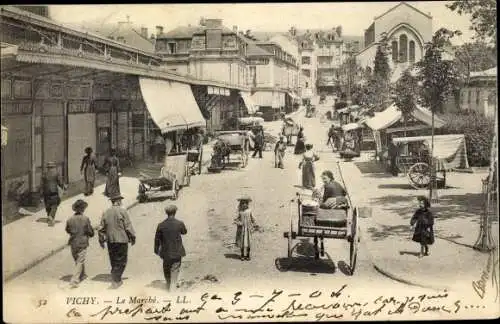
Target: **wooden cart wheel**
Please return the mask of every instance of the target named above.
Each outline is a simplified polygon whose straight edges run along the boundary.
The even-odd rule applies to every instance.
[[[413,165],[409,168],[408,175],[410,182],[411,186],[416,189],[420,189],[427,188],[430,182],[430,168],[428,164],[423,162],[420,162]]]
[[[350,250],[350,273],[351,277],[354,274],[356,266],[357,258],[358,247],[360,238],[359,239],[358,217],[358,209],[356,208],[353,210],[353,214],[351,227]]]

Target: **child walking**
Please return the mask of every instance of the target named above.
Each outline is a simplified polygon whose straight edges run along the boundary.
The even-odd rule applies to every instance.
[[[249,207],[249,203],[253,200],[250,197],[246,195],[238,199],[239,203],[238,210],[238,215],[234,222],[237,226],[236,237],[236,245],[241,251],[240,258],[242,261],[246,261],[250,260],[251,237],[251,233],[256,226],[256,223],[251,210]]]
[[[414,225],[414,232],[412,240],[421,244],[421,249],[419,257],[428,256],[429,254],[429,245],[432,245],[434,242],[434,234],[433,229],[434,221],[434,217],[432,213],[429,209],[430,205],[429,200],[423,196],[419,196],[417,199],[419,203],[419,208],[415,212],[413,216],[410,221],[410,225],[413,227]]]

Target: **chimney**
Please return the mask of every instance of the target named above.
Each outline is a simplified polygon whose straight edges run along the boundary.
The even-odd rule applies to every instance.
[[[238,27],[235,25],[233,25],[233,32],[236,33],[238,32]]]
[[[124,42],[124,37],[122,36],[117,36],[116,40],[119,42],[123,42],[124,44],[125,40]]]
[[[156,37],[157,37],[163,33],[163,26],[156,26]]]
[[[148,38],[148,28],[144,27],[141,27],[141,36],[145,38]]]
[[[223,20],[221,19],[206,19],[205,22],[205,26],[208,28],[218,28],[222,27],[222,24]]]

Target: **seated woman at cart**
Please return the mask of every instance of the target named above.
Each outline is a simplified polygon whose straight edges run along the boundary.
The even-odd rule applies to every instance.
[[[322,173],[321,177],[323,182],[323,193],[320,199],[320,209],[329,209],[344,208],[348,207],[348,205],[346,197],[347,193],[340,183],[335,180],[332,171],[327,170]],[[318,190],[316,191],[314,196],[319,196]]]

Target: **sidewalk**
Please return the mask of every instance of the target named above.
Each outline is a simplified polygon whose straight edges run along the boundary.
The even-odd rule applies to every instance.
[[[95,187],[93,196],[86,197],[82,194],[70,197],[63,197],[56,216],[56,223],[54,227],[48,227],[45,209],[38,211],[31,215],[12,222],[2,227],[3,238],[2,242],[3,250],[3,271],[4,281],[10,280],[28,270],[49,257],[67,247],[68,236],[65,231],[66,220],[73,214],[72,205],[77,199],[84,199],[89,205],[85,213],[90,219],[93,226],[98,226],[102,214],[110,205],[109,199],[103,195],[105,184]],[[137,204],[137,193],[139,181],[136,177],[120,177],[120,184],[121,193],[124,198],[123,205],[126,209],[130,209]],[[203,146],[202,166],[210,164],[213,143],[209,142]],[[27,237],[26,232],[34,236],[31,240]]]
[[[4,281],[9,280],[26,271],[55,253],[62,250],[67,244],[68,240],[68,236],[65,231],[66,220],[73,214],[72,205],[77,199],[82,199],[88,202],[88,207],[85,214],[89,217],[93,226],[97,226],[103,213],[111,204],[108,198],[103,195],[105,185],[100,185],[94,189],[94,195],[86,197],[82,194],[77,195],[62,201],[58,209],[56,217],[56,223],[54,227],[48,227],[45,209],[37,212],[30,216],[25,217],[2,227],[3,241],[2,239],[3,253],[3,271]],[[120,187],[123,198],[123,207],[128,209],[135,206],[139,181],[135,178],[125,177],[120,177]]]
[[[419,259],[420,245],[411,240],[413,233],[410,228],[410,220],[416,207],[415,198],[419,195],[426,195],[428,191],[410,189],[407,177],[393,177],[379,173],[361,172],[358,166],[367,160],[366,155],[349,163],[342,163],[343,171],[347,174],[346,181],[356,206],[369,206],[373,209],[371,218],[360,219],[362,243],[376,269],[381,273],[393,279],[412,285],[440,290],[471,287],[471,282],[479,280],[487,265],[489,254],[476,251],[472,248],[479,234],[479,223],[482,210],[481,175],[465,173],[449,173],[449,188],[439,190],[439,203],[435,203],[431,208],[435,217],[435,242],[430,248],[430,255]],[[493,219],[491,232],[494,240],[498,245],[498,214]]]

